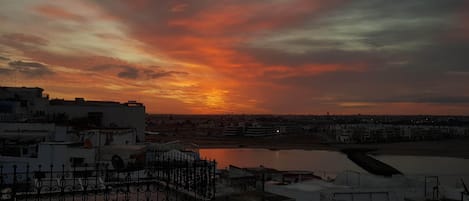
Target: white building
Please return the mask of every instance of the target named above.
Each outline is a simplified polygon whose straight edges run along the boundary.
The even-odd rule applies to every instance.
[[[49,100],[48,96],[43,93],[43,89],[39,88],[13,87],[0,87],[0,164],[27,164],[36,165],[40,164],[67,165],[79,165],[99,163],[109,161],[113,158],[119,157],[121,161],[134,163],[145,156],[140,156],[144,151],[145,145],[135,145],[139,141],[144,141],[145,117],[145,108],[143,104],[132,101],[124,103],[105,101],[86,101],[82,98],[78,98],[72,101],[64,100]]]
[[[0,121],[15,121],[27,118],[32,118],[40,116],[44,116],[48,108],[49,102],[48,95],[43,93],[43,89],[39,88],[15,87],[0,87]]]
[[[56,128],[55,124],[45,123],[23,123],[19,122],[15,123],[10,123],[0,122],[0,139],[7,139],[16,140],[14,139],[31,140],[39,137],[42,141],[51,139],[55,136]]]
[[[136,144],[136,133],[134,129],[92,129],[90,130],[84,130],[79,133],[80,141],[85,142],[89,145],[86,146],[96,147],[110,145],[121,145]]]
[[[143,104],[134,101],[130,101],[123,103],[108,101],[88,101],[83,98],[77,98],[74,100],[58,100],[60,99],[49,100],[49,96],[43,93],[43,89],[35,87],[0,87],[0,122],[4,121],[14,122],[39,119],[45,119],[61,115],[66,116],[69,120],[74,119],[87,119],[87,121],[95,123],[95,127],[114,128],[128,128],[136,130],[138,141],[144,141],[145,117],[145,108]]]
[[[50,105],[49,114],[54,115],[63,115],[67,116],[69,120],[74,119],[86,118],[89,121],[94,123],[96,127],[113,128],[126,128],[135,129],[137,134],[137,141],[144,141],[145,119],[145,108],[143,104],[132,101],[126,103],[122,103],[106,101],[87,101],[82,98],[77,98],[72,101],[55,99],[50,101]]]
[[[67,127],[57,125],[50,123],[22,123],[2,122],[0,125],[0,148],[1,152],[0,157],[0,164],[7,164],[24,165],[29,164],[33,166],[40,165],[47,165],[51,164],[58,166],[59,163],[68,164],[69,160],[60,160],[65,158],[68,159],[68,155],[79,154],[86,155],[89,153],[77,153],[80,151],[74,151],[82,147],[76,145],[74,149],[68,149],[70,144],[77,144],[71,138],[72,136],[67,134]],[[93,158],[94,154],[89,156]]]

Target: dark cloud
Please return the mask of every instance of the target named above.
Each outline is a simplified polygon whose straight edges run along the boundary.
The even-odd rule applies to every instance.
[[[53,72],[46,65],[36,62],[15,61],[13,61],[8,63],[9,67],[13,69],[10,71],[15,71],[29,77],[41,77],[47,75],[53,74]]]
[[[201,32],[211,35],[217,35],[223,33],[231,35],[232,34],[243,33],[246,29],[250,30],[267,29],[278,27],[291,27],[329,9],[340,2],[340,0],[331,0],[327,2],[311,0],[301,0],[289,2],[274,2],[270,0],[250,1],[237,2],[233,1],[216,2],[210,1],[196,1],[182,0],[177,2],[161,0],[134,2],[136,1],[125,0],[117,2],[110,0],[97,1],[100,6],[112,15],[117,17],[132,28],[132,31],[138,31],[137,35],[192,35],[194,34],[200,36]],[[209,20],[220,28],[213,32],[206,32],[206,30],[190,30],[186,27],[176,26],[167,22],[174,22],[171,20],[186,20],[184,19],[201,20]],[[229,22],[223,22],[226,20],[216,20],[225,17]],[[218,28],[213,25],[206,28]],[[206,17],[210,19],[201,19]]]
[[[127,67],[123,69],[124,70],[120,72],[116,75],[121,78],[132,79],[137,79],[139,75],[138,76],[139,72],[136,68]]]
[[[417,91],[415,94],[399,96],[390,96],[382,95],[379,97],[368,97],[349,99],[344,98],[340,101],[359,102],[382,103],[421,103],[444,104],[469,104],[469,96],[446,95],[442,94],[420,94],[419,95]]]
[[[321,29],[325,27],[333,27],[325,30],[340,30],[350,34],[345,39],[332,37],[322,40],[304,38],[304,34],[278,44],[266,44],[264,48],[248,47],[239,47],[238,51],[245,52],[264,65],[283,65],[292,69],[307,64],[335,64],[352,68],[354,63],[362,63],[368,66],[366,70],[357,72],[341,69],[340,71],[309,75],[296,74],[290,77],[274,76],[267,74],[258,80],[277,84],[285,88],[294,90],[266,90],[259,99],[269,100],[264,103],[265,107],[273,111],[280,112],[295,110],[301,112],[301,108],[312,111],[319,109],[342,107],[364,109],[387,110],[379,107],[384,104],[403,103],[453,105],[469,104],[469,80],[466,75],[469,70],[468,41],[446,40],[448,28],[454,25],[452,20],[454,13],[462,2],[458,1],[430,1],[426,2],[404,1],[393,2],[381,1],[355,1],[337,12],[326,17],[331,17],[323,23],[313,23],[311,29]],[[288,47],[300,47],[298,51],[292,51]],[[295,100],[295,105],[287,104],[290,100]],[[350,42],[358,46],[346,46]],[[344,102],[358,103],[340,105]],[[304,46],[307,51],[300,51]],[[331,31],[332,36],[337,32]]]
[[[469,103],[469,96],[446,95],[441,96],[439,95],[423,95],[419,96],[415,95],[414,96],[408,97],[404,97],[398,98],[393,101],[392,99],[388,100],[384,100],[387,102],[404,102],[425,103],[429,103],[448,104],[457,104],[462,103],[464,104]]]
[[[271,31],[275,32],[285,29],[293,28],[306,22],[334,8],[342,0],[331,0],[326,2],[315,0],[275,1],[268,0],[252,1],[199,1],[195,2],[186,0],[174,2],[161,0],[136,2],[126,0],[117,2],[109,1],[98,1],[99,5],[106,11],[128,27],[128,33],[132,38],[148,45],[144,48],[147,52],[162,53],[176,60],[202,64],[222,70],[227,66],[238,66],[238,58],[245,55],[241,52],[236,52],[233,48],[258,34],[262,35]],[[220,64],[220,60],[225,60],[224,64]]]
[[[0,56],[0,60],[2,60],[6,61],[10,60],[10,59],[6,57]]]
[[[113,64],[105,64],[101,65],[94,66],[88,69],[88,70],[95,71],[101,71],[118,70],[117,74],[115,75],[118,77],[126,79],[137,79],[139,76],[139,70],[135,67],[129,65]]]
[[[129,66],[114,64],[102,64],[100,65],[93,66],[89,68],[88,69],[88,70],[93,71],[105,71],[118,68],[119,69],[123,68],[127,68]]]
[[[353,1],[332,12],[325,15],[320,20],[316,20],[302,28],[298,28],[301,34],[297,36],[295,31],[282,33],[278,36],[279,40],[267,41],[261,48],[251,47],[239,47],[237,51],[244,52],[267,65],[284,65],[294,67],[308,63],[325,64],[338,64],[345,65],[358,62],[367,64],[376,68],[386,67],[390,63],[399,63],[403,61],[407,61],[409,57],[431,51],[441,51],[446,57],[438,57],[451,62],[456,61],[461,58],[458,54],[463,52],[467,45],[460,45],[459,50],[454,47],[445,46],[444,50],[438,49],[442,42],[441,38],[453,24],[451,20],[463,2],[459,1],[445,1],[431,0],[423,2],[415,1],[390,1],[379,0],[374,2],[364,1]],[[439,58],[433,56],[419,59]],[[321,30],[330,34],[324,36]],[[315,33],[322,33],[317,37]],[[282,37],[287,33],[289,37]],[[274,33],[275,38],[279,33]],[[312,33],[309,37],[306,33]],[[414,69],[421,66],[413,66]],[[456,60],[451,59],[457,56]]]
[[[382,30],[373,31],[363,34],[362,38],[362,42],[369,45],[374,48],[388,48],[401,49],[406,46],[409,48],[417,47],[420,45],[424,45],[430,41],[437,40],[449,27],[449,25],[435,26],[434,24],[416,23],[410,23],[412,24],[407,24],[391,25]]]
[[[107,21],[111,19],[125,29],[117,28],[124,33],[116,36],[102,33],[94,35],[102,38],[129,41],[138,41],[142,50],[150,55],[161,55],[178,64],[187,63],[205,67],[190,73],[198,73],[192,81],[204,84],[223,83],[215,87],[227,91],[226,102],[239,101],[239,105],[252,100],[253,108],[258,106],[275,113],[304,113],[323,108],[372,108],[394,103],[444,104],[450,106],[469,103],[468,55],[469,43],[457,39],[449,40],[452,31],[467,39],[467,20],[463,21],[458,16],[466,2],[458,0],[393,1],[383,0],[370,1],[366,0],[346,1],[339,3],[309,0],[277,1],[266,0],[252,1],[196,1],[182,0],[177,2],[161,0],[149,1],[119,1],[106,0],[94,2],[101,6],[96,11]],[[54,39],[47,36],[41,37],[26,32],[0,34],[0,43],[24,53],[16,56],[54,65],[82,69],[130,80],[168,79],[189,75],[175,68],[164,68],[132,64],[113,58],[93,58],[94,51],[81,50],[80,54],[59,54],[48,51],[57,48],[41,48]],[[10,64],[0,69],[1,74],[25,71],[30,72],[48,68],[44,64],[25,62],[21,64]],[[52,7],[41,7],[40,11],[54,18],[64,17],[77,22],[84,22],[83,18],[68,11]],[[204,93],[188,88],[177,90],[194,97]],[[84,29],[68,24],[60,28],[79,31]],[[166,89],[161,91],[161,95],[170,95],[176,90]],[[59,34],[69,34],[56,30],[51,30]],[[357,66],[367,67],[356,70]],[[44,29],[39,33],[48,33]]]
[[[278,79],[277,83],[302,91],[302,96],[297,99],[303,99],[312,104],[321,104],[345,102],[384,103],[418,103],[449,104],[447,105],[469,103],[469,79],[464,76],[455,76],[444,73],[419,71],[414,69],[407,69],[403,67],[372,71],[358,72],[333,72],[310,76],[306,76]],[[291,92],[287,91],[282,95],[290,97]],[[421,76],[424,72],[426,76]]]
[[[388,61],[395,61],[395,54],[383,51],[348,51],[336,49],[329,49],[318,51],[311,51],[300,53],[295,53],[272,49],[264,48],[240,48],[239,51],[242,51],[253,57],[258,61],[268,66],[277,65],[285,65],[294,68],[298,66],[309,64],[335,64],[350,65],[355,63],[378,64],[382,64]]]
[[[1,37],[0,42],[13,45],[17,44],[18,45],[46,45],[50,42],[49,41],[43,38],[32,34],[16,33],[10,33],[8,34],[3,34]]]
[[[185,8],[184,12],[177,12],[177,14],[171,12],[171,7],[176,6],[173,2],[161,0],[149,1],[141,1],[137,3],[133,1],[126,0],[118,2],[107,0],[109,1],[102,1],[96,2],[103,8],[108,11],[112,15],[118,17],[129,26],[136,28],[148,27],[146,30],[160,34],[180,34],[184,33],[184,30],[176,28],[168,28],[168,21],[173,17],[178,17],[182,18],[187,17],[191,17],[199,12],[203,9],[209,9],[213,4],[206,1],[193,2],[187,1],[183,1],[180,3],[187,2],[189,6]]]
[[[179,75],[188,75],[188,73],[187,72],[173,71],[167,71],[160,69],[156,70],[145,70],[144,73],[148,78],[152,79],[156,79],[164,77],[169,77]]]
[[[0,68],[0,75],[9,75],[14,72],[13,70],[5,68]]]
[[[336,47],[344,45],[342,44],[344,43],[340,41],[328,40],[321,40],[304,38],[300,38],[298,39],[294,39],[288,40],[288,42],[289,44],[305,46],[309,47],[313,47],[319,49],[332,49]]]
[[[362,18],[351,18],[351,20],[364,20],[371,19],[368,17],[379,18],[406,18],[413,19],[420,18],[428,16],[437,18],[440,17],[445,16],[455,11],[461,7],[465,2],[457,0],[451,0],[443,1],[437,0],[415,1],[408,1],[404,0],[394,1],[379,0],[371,1],[362,0],[360,1],[354,1],[348,6],[349,11],[353,11],[358,12],[355,14],[361,14],[356,16]]]
[[[18,60],[18,61],[9,62],[9,64],[11,67],[22,68],[30,68],[41,69],[48,68],[45,65],[37,62],[26,62]]]
[[[449,70],[451,71],[447,71],[446,74],[450,76],[469,76],[469,71],[455,71]]]
[[[29,58],[35,60],[42,60],[42,58],[38,58],[37,53],[40,52],[41,47],[44,46],[48,45],[49,41],[41,37],[32,34],[16,33],[10,33],[6,34],[0,35],[0,45],[4,45],[15,49],[19,51],[23,52],[23,56],[27,56]]]
[[[425,46],[421,49],[417,51],[413,52],[411,59],[410,64],[414,68],[429,72],[436,71],[442,72],[451,71],[467,71],[469,68],[469,58],[466,53],[469,52],[469,41],[463,42],[464,41],[456,42],[448,42],[442,41],[442,42],[430,44]]]
[[[187,72],[173,71],[167,71],[160,68],[162,67],[154,66],[149,67],[154,69],[147,69],[141,70],[136,67],[128,65],[122,65],[106,64],[104,65],[100,65],[89,68],[89,70],[94,71],[100,71],[117,70],[119,71],[116,76],[126,79],[157,79],[165,77],[169,77],[179,75],[185,75],[189,74]]]

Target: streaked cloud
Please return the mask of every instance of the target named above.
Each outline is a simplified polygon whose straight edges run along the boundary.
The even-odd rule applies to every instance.
[[[105,64],[101,65],[93,66],[87,70],[99,72],[107,71],[111,71],[117,70],[116,75],[118,77],[128,79],[143,79],[141,80],[150,79],[157,79],[166,77],[170,77],[179,75],[184,76],[189,74],[187,72],[175,71],[169,71],[165,70],[160,67],[156,66],[150,66],[145,68],[127,65],[117,64]]]
[[[16,83],[7,75],[16,72],[25,77],[35,75],[33,79],[23,79],[24,84],[43,86],[51,94],[63,97],[84,96],[94,99],[117,97],[121,99],[138,99],[146,103],[150,112],[175,113],[369,113],[377,114],[394,113],[468,114],[469,81],[467,77],[469,58],[465,55],[469,50],[469,30],[467,24],[469,4],[458,0],[397,1],[291,0],[223,1],[202,0],[197,2],[185,0],[171,1],[157,0],[153,1],[145,0],[61,1],[42,0],[38,1],[6,1],[0,8],[0,55],[0,74],[5,80],[3,84]],[[82,90],[82,86],[92,86],[93,90]]]
[[[54,72],[49,69],[46,65],[36,62],[16,61],[12,61],[7,64],[11,68],[6,69],[2,69],[3,73],[10,74],[16,72],[31,78],[32,77],[40,77],[53,74]]]

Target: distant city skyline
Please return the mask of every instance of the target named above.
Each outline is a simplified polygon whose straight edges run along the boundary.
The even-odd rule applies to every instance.
[[[88,100],[138,101],[144,103],[148,113],[183,114],[398,114],[469,115],[469,2],[457,0],[398,1],[292,0],[226,1],[150,0],[93,1],[89,0],[66,1],[37,0],[33,1],[3,1],[0,10],[0,86],[16,86],[41,87],[53,98],[73,99],[80,96]]]

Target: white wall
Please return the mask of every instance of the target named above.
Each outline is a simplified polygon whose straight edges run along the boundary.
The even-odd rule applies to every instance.
[[[5,136],[3,137],[12,136],[20,136],[24,137],[29,136],[33,137],[36,136],[43,136],[49,138],[49,139],[53,137],[55,133],[56,128],[54,124],[42,123],[0,123],[0,136]]]
[[[60,169],[63,163],[66,167],[69,166],[69,160],[67,149],[67,145],[63,144],[64,145],[50,144],[39,144],[38,152],[39,152],[37,161],[45,168],[45,170],[49,169],[51,164],[56,168],[60,167]]]
[[[75,157],[84,158],[86,163],[94,163],[96,149],[85,149],[82,147],[70,147],[70,145],[66,143],[61,144],[59,143],[41,143],[38,148],[39,154],[37,160],[35,160],[37,164],[31,164],[36,166],[41,164],[45,170],[50,170],[51,163],[54,167],[53,170],[61,170],[63,164],[67,168],[71,167],[71,163],[70,158]]]
[[[0,100],[10,99],[14,99],[18,98],[19,100],[23,100],[27,101],[26,107],[17,107],[21,105],[15,105],[14,112],[18,114],[34,114],[37,112],[41,112],[45,113],[47,111],[49,103],[48,98],[42,94],[43,90],[44,89],[38,88],[14,87],[2,87],[0,90]]]
[[[136,135],[135,130],[131,130],[127,129],[123,130],[106,130],[92,129],[94,130],[89,130],[81,132],[80,135],[83,139],[82,138],[83,141],[87,139],[90,140],[94,148],[95,147],[102,146],[106,145],[106,142],[108,137],[112,139],[112,141],[108,144],[111,145],[117,145],[134,144],[136,143],[135,139]]]
[[[138,138],[142,141],[144,140],[145,118],[145,107],[130,107],[123,105],[117,104],[107,105],[79,105],[66,104],[62,105],[50,105],[50,112],[54,114],[58,114],[63,113],[67,114],[70,119],[74,118],[78,118],[87,117],[89,112],[101,112],[103,115],[103,126],[109,127],[113,124],[122,127],[135,128],[137,133]]]

